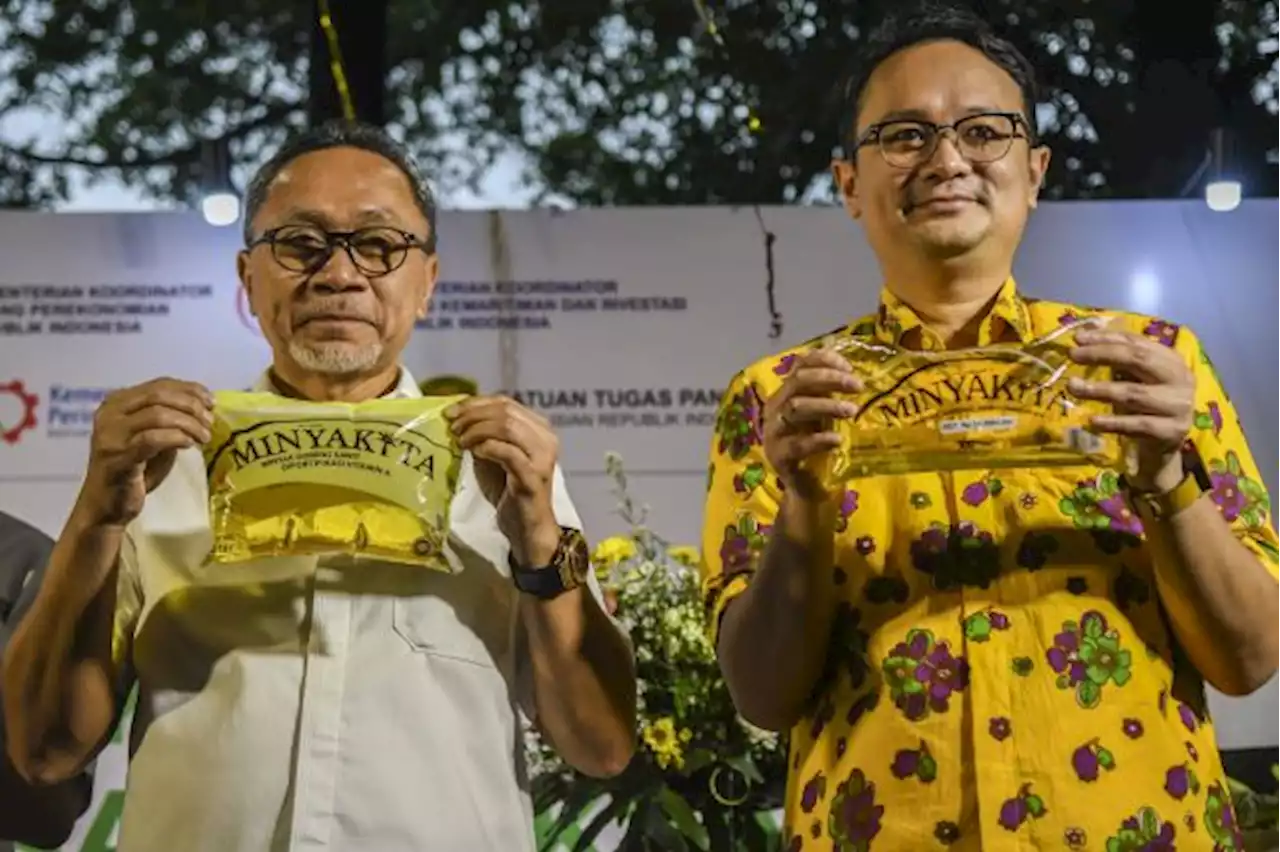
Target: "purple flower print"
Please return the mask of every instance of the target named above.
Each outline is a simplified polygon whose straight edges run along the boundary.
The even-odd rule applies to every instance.
[[[1172,347],[1176,344],[1176,340],[1180,330],[1180,326],[1160,319],[1152,319],[1144,329],[1143,334],[1168,347]]]
[[[1099,501],[1097,505],[1100,512],[1110,520],[1109,529],[1114,532],[1125,533],[1136,536],[1141,535],[1143,530],[1142,524],[1136,513],[1130,505],[1125,495],[1120,492]]]
[[[849,519],[853,513],[857,511],[859,504],[859,492],[852,490],[846,490],[842,496],[839,508],[839,512],[836,524],[836,532],[844,532],[848,527],[849,523]]]
[[[1222,411],[1218,402],[1210,401],[1204,411],[1195,411],[1194,426],[1203,431],[1210,431],[1215,437],[1220,434],[1224,423]]]
[[[1058,318],[1059,325],[1064,327],[1072,325],[1080,320],[1080,315],[1073,311],[1069,310],[1062,313]]]
[[[1002,717],[994,717],[989,720],[989,733],[992,738],[998,741],[1002,741],[1008,738],[1012,734],[1010,718]]]
[[[1197,748],[1193,743],[1188,741],[1184,743],[1186,750],[1193,761],[1199,762],[1199,756]]]
[[[835,796],[831,804],[828,825],[830,835],[835,847],[843,852],[868,852],[872,842],[880,831],[884,807],[876,803],[876,788],[873,782],[868,781],[861,769],[854,769],[848,778],[837,786]]]
[[[1079,483],[1074,491],[1059,501],[1059,510],[1071,519],[1076,528],[1102,533],[1136,536],[1141,533],[1141,524],[1120,485],[1119,475],[1112,471],[1103,471],[1092,481],[1086,480]]]
[[[813,715],[811,719],[810,732],[810,739],[816,741],[826,726],[834,718],[835,710],[830,695],[826,695],[817,710]]]
[[[798,357],[798,353],[791,353],[781,357],[773,369],[774,374],[780,376],[786,376],[791,372]]]
[[[1028,532],[1021,541],[1015,558],[1017,565],[1031,571],[1039,570],[1045,566],[1049,560],[1050,556],[1058,550],[1059,542],[1054,535],[1046,533]]]
[[[852,703],[849,710],[846,715],[846,722],[851,728],[856,726],[857,724],[865,715],[876,707],[879,701],[879,692],[872,691],[862,696]]]
[[[906,640],[892,648],[882,664],[882,670],[894,702],[908,720],[917,721],[932,713],[944,713],[948,710],[951,694],[965,690],[968,683],[969,669],[966,659],[952,655],[947,641],[935,641],[932,632],[916,629],[908,632]]]
[[[1125,736],[1131,739],[1138,739],[1144,734],[1144,726],[1140,720],[1133,718],[1125,718],[1122,724],[1122,730]]]
[[[744,514],[740,517],[737,526],[726,526],[720,550],[723,572],[726,577],[754,570],[756,560],[763,551],[772,530],[769,525],[761,525],[752,516]]]
[[[1069,827],[1064,832],[1064,842],[1068,849],[1083,849],[1087,843],[1087,835],[1084,829],[1077,827]]]
[[[1024,492],[1019,496],[1018,501],[1020,507],[1024,510],[1033,510],[1038,504],[1038,496],[1032,492]]]
[[[868,556],[875,552],[876,546],[874,538],[868,535],[859,537],[855,543],[855,549],[858,554],[864,557]]]
[[[1107,839],[1106,847],[1107,852],[1175,852],[1174,840],[1175,836],[1175,829],[1172,823],[1163,820],[1155,809],[1149,806],[1143,808],[1135,815],[1123,821],[1117,834]]]
[[[1168,795],[1177,800],[1181,800],[1189,794],[1198,794],[1200,786],[1195,772],[1186,763],[1178,766],[1170,767],[1166,772],[1164,788]]]
[[[1121,647],[1117,630],[1109,627],[1104,616],[1095,610],[1083,614],[1079,624],[1069,621],[1063,623],[1062,631],[1054,637],[1054,644],[1045,654],[1049,665],[1058,675],[1056,683],[1059,689],[1074,689],[1078,705],[1087,709],[1098,705],[1104,685],[1111,683],[1118,687],[1126,685],[1130,678],[1131,654]]]
[[[1081,746],[1074,751],[1072,757],[1072,767],[1080,781],[1087,782],[1093,782],[1099,778],[1101,770],[1112,771],[1116,765],[1114,756],[1109,750],[1100,745],[1096,739]]]
[[[990,532],[980,530],[975,524],[966,521],[949,526],[936,522],[924,531],[911,545],[911,555],[913,566],[920,571],[931,576],[934,587],[940,591],[953,590],[963,586],[987,588],[1000,573],[1000,552]]]
[[[1259,527],[1263,525],[1270,508],[1270,499],[1264,486],[1244,475],[1239,458],[1234,452],[1229,451],[1224,460],[1214,460],[1209,463],[1209,473],[1211,488],[1210,496],[1218,508],[1223,518],[1229,522],[1242,521],[1247,527]]]
[[[923,783],[930,783],[937,779],[937,766],[925,743],[921,741],[919,749],[904,749],[897,751],[890,768],[891,773],[899,780],[905,780],[911,778],[916,778]]]
[[[1024,784],[1018,794],[1014,797],[1006,800],[1001,807],[998,820],[999,824],[1008,831],[1017,831],[1029,819],[1039,819],[1047,813],[1047,809],[1042,799],[1033,793],[1031,784]]]
[[[1226,852],[1244,849],[1244,841],[1228,793],[1219,783],[1215,782],[1207,787],[1203,822],[1206,832],[1215,840],[1214,852]]]
[[[885,574],[872,577],[864,584],[863,595],[872,604],[882,604],[890,602],[905,603],[910,595],[910,587],[901,576]]]
[[[755,384],[747,384],[744,389],[726,400],[718,413],[715,429],[718,437],[718,451],[735,460],[743,458],[751,448],[762,443],[762,419],[763,403]]]
[[[807,814],[812,812],[820,800],[825,797],[827,782],[826,776],[819,772],[804,785],[801,798],[801,809],[803,813]]]
[[[989,609],[973,613],[962,619],[962,628],[967,640],[980,643],[988,641],[994,631],[1004,631],[1010,627],[1010,621],[1007,615],[994,609]]]
[[[996,496],[1001,493],[1003,486],[999,479],[987,478],[969,484],[962,491],[961,500],[968,505],[978,507],[990,497]]]
[[[1181,701],[1177,702],[1177,712],[1182,723],[1190,733],[1194,733],[1198,727],[1198,719],[1196,714],[1192,708],[1187,704]]]
[[[786,852],[802,852],[804,839],[798,835],[793,835],[789,842]]]

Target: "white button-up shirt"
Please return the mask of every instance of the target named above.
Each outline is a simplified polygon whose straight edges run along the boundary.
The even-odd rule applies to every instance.
[[[508,574],[508,543],[497,528],[494,509],[478,488],[471,456],[465,455],[451,517],[452,576],[421,568],[345,558],[271,558],[233,566],[205,562],[212,543],[203,455],[185,451],[131,527],[121,559],[115,645],[136,676],[140,694],[130,740],[131,759],[118,848],[122,852],[532,852],[534,842],[518,708],[532,716],[532,681],[518,623],[517,593]],[[561,526],[582,526],[557,469],[554,508]],[[393,396],[419,396],[414,380],[404,371]]]

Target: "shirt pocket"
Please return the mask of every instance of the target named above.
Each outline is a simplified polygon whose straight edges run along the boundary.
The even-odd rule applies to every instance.
[[[396,596],[392,602],[393,631],[412,651],[438,658],[459,661],[488,668],[498,668],[498,662],[504,652],[509,633],[510,609],[499,601],[489,599],[462,576],[440,576],[427,577],[425,593]]]

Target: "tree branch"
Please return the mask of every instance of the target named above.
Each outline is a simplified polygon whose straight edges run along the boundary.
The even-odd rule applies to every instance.
[[[0,142],[0,151],[34,163],[53,165],[76,166],[93,169],[133,170],[183,165],[199,161],[202,140],[196,140],[189,145],[160,154],[132,158],[108,157],[91,159],[64,154],[58,155],[46,154]],[[283,119],[291,112],[302,109],[301,104],[279,103],[269,108],[259,117],[238,125],[221,136],[226,139],[234,139]]]

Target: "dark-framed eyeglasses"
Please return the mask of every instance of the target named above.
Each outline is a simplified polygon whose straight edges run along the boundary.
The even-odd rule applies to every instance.
[[[894,120],[877,123],[868,128],[857,142],[856,149],[876,145],[886,163],[894,168],[903,169],[913,168],[933,157],[944,133],[953,133],[957,149],[969,162],[977,164],[994,162],[1008,155],[1016,138],[1031,139],[1030,129],[1025,119],[1018,113],[995,112],[970,115],[950,124],[939,124],[922,120]]]
[[[246,245],[249,251],[260,245],[269,245],[274,259],[281,267],[292,272],[312,274],[325,266],[337,248],[345,250],[354,265],[367,276],[380,277],[389,274],[399,268],[412,250],[420,250],[429,256],[435,250],[431,243],[411,233],[387,226],[368,227],[351,231],[330,231],[311,225],[286,225],[268,230]]]

